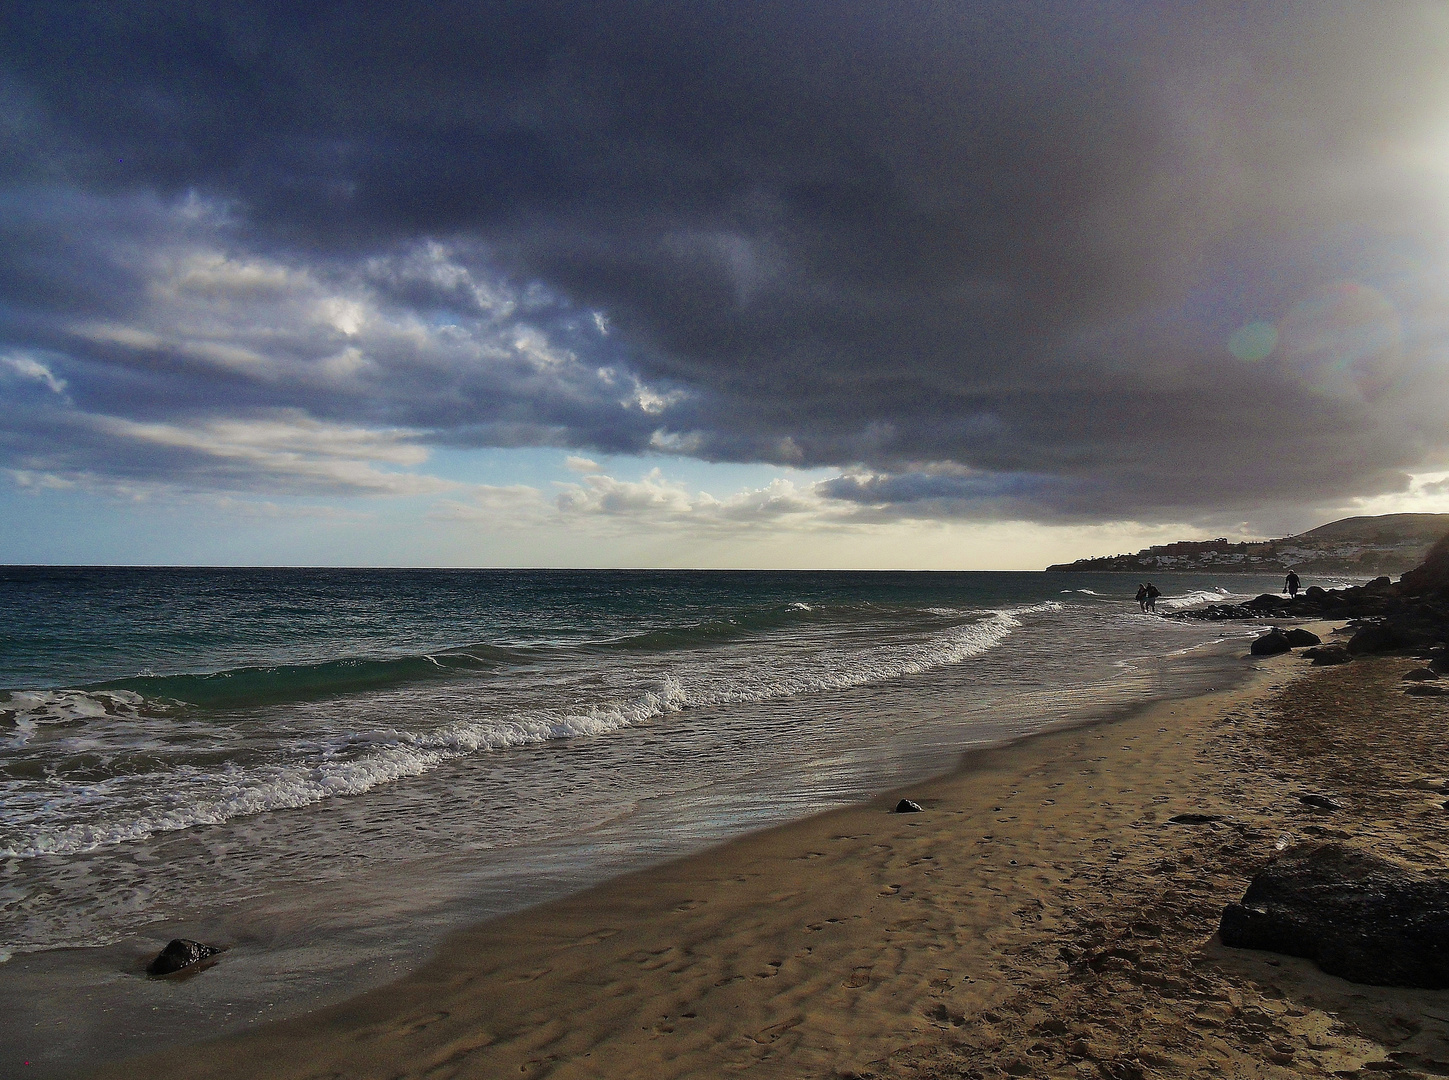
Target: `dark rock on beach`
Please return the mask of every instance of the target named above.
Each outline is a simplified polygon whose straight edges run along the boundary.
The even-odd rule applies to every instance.
[[[1179,612],[1169,612],[1166,617],[1172,618],[1211,621],[1246,620],[1260,617],[1260,614],[1241,605],[1214,604]]]
[[[1356,655],[1390,653],[1410,650],[1431,643],[1434,631],[1420,627],[1405,619],[1386,619],[1363,624],[1348,642],[1348,650]]]
[[[173,939],[151,962],[146,969],[149,976],[161,976],[173,974],[218,954],[223,950],[217,947],[187,939]]]
[[[1341,804],[1329,797],[1321,794],[1309,793],[1299,796],[1299,801],[1305,805],[1319,809],[1334,811],[1342,809]]]
[[[1168,818],[1169,823],[1191,825],[1193,826],[1207,824],[1224,820],[1221,815],[1197,813],[1184,813]]]
[[[1410,670],[1400,677],[1402,680],[1420,682],[1437,680],[1439,677],[1437,673],[1430,669],[1425,667],[1421,667]]]
[[[1275,655],[1290,651],[1291,646],[1287,637],[1283,632],[1275,628],[1254,640],[1249,648],[1252,655]]]
[[[1314,960],[1323,971],[1363,984],[1449,989],[1449,881],[1432,879],[1411,868],[1335,843],[1298,845],[1283,852],[1253,878],[1241,902],[1227,905],[1220,922],[1220,938],[1229,947],[1265,950]]]
[[[1284,632],[1290,646],[1297,648],[1302,647],[1321,645],[1321,638],[1310,631],[1300,628],[1293,628]]]
[[[1449,688],[1433,683],[1416,683],[1406,688],[1404,692],[1409,695],[1426,697],[1449,696]]]
[[[1266,593],[1258,596],[1251,600],[1247,601],[1241,606],[1251,611],[1260,613],[1277,611],[1278,609],[1290,606],[1291,602],[1288,598]]]
[[[1353,658],[1345,646],[1338,644],[1330,644],[1306,649],[1302,655],[1306,658],[1310,659],[1315,666],[1326,666],[1347,663]]]
[[[894,810],[895,813],[916,813],[923,812],[923,807],[912,801],[907,799],[903,799],[899,801]]]

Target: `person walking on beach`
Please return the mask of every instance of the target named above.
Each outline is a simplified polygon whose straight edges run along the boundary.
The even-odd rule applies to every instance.
[[[1161,593],[1153,584],[1149,582],[1145,585],[1146,599],[1144,610],[1150,613],[1156,613],[1156,602]]]
[[[1147,585],[1139,583],[1136,593],[1136,599],[1142,612],[1146,613],[1147,607]]]
[[[1290,570],[1286,577],[1285,582],[1284,590],[1290,595],[1290,599],[1295,599],[1301,584],[1299,577],[1294,571]]]

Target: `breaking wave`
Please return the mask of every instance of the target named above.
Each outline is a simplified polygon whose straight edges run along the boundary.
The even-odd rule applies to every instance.
[[[718,670],[706,666],[685,677],[667,676],[648,689],[623,699],[464,720],[418,730],[399,725],[344,732],[320,739],[294,738],[259,761],[236,757],[199,763],[179,751],[168,761],[163,748],[148,751],[151,768],[92,780],[70,779],[57,772],[43,794],[16,792],[0,821],[0,857],[15,858],[74,854],[191,826],[219,824],[242,816],[307,806],[330,798],[358,795],[469,755],[574,738],[605,735],[689,708],[756,702],[853,687],[921,673],[988,652],[1021,625],[1020,615],[1060,609],[1059,603],[1047,603],[994,611],[914,643],[820,652],[808,660],[783,665],[767,650],[743,664]],[[118,719],[145,720],[148,708],[168,709],[133,690],[113,688],[16,694],[0,704],[0,713],[28,743],[42,724],[81,724]],[[293,697],[299,684],[314,693],[361,685],[351,665],[341,662],[283,669],[246,669],[225,673],[211,701],[256,700],[278,683]],[[123,681],[128,688],[141,684],[171,700],[195,700],[215,676],[152,676]],[[499,660],[472,650],[448,654],[484,667]],[[385,673],[417,660],[376,662]],[[696,644],[709,639],[692,627]]]

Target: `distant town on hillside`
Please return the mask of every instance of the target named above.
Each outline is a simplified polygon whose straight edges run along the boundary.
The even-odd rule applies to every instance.
[[[1078,560],[1074,563],[1049,565],[1047,571],[1195,571],[1271,573],[1293,569],[1301,573],[1353,575],[1357,576],[1398,575],[1419,564],[1430,546],[1449,531],[1449,514],[1400,514],[1345,518],[1294,536],[1259,542],[1232,542],[1225,538],[1158,545],[1134,553]]]

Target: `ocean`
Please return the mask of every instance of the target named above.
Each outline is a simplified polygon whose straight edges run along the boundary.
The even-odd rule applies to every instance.
[[[7,567],[0,582],[0,1013],[18,1019],[0,1039],[0,1062],[15,1056],[57,1069],[144,1049],[150,1040],[215,1034],[351,995],[418,964],[448,931],[739,835],[850,802],[950,769],[965,750],[1103,716],[1149,700],[1191,694],[1228,677],[1253,629],[1143,616],[1130,596],[1137,582],[1114,574],[53,568]],[[145,980],[140,966],[173,935],[228,945],[218,967],[185,982]],[[1160,579],[1163,610],[1280,588],[1279,579],[1180,574]],[[60,1004],[81,1020],[55,1021]]]

